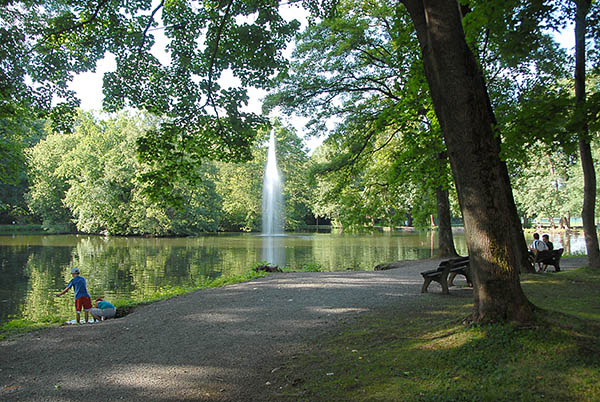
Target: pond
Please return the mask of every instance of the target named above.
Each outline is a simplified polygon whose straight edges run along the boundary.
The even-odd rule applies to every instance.
[[[185,238],[132,238],[79,235],[36,235],[0,236],[0,323],[16,318],[24,318],[34,321],[42,321],[49,316],[74,316],[72,291],[60,298],[54,298],[53,294],[62,290],[71,278],[70,267],[77,266],[87,281],[92,298],[104,297],[108,300],[125,299],[135,301],[146,300],[159,289],[166,287],[191,286],[205,279],[211,279],[223,275],[241,274],[261,261],[263,238],[255,234],[218,234]],[[427,232],[402,231],[366,234],[290,233],[278,240],[288,268],[297,268],[313,263],[327,271],[351,269],[356,270],[372,270],[375,265],[387,262],[428,258],[436,254],[437,236]],[[555,235],[551,238],[557,248],[565,246],[565,253],[585,253],[583,234]],[[462,255],[466,255],[465,237],[458,231],[455,236],[456,250]]]

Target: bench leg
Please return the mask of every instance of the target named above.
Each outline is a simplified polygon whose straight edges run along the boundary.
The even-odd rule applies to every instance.
[[[426,277],[428,278],[424,278],[424,283],[422,287],[421,293],[427,293],[427,291],[428,287],[432,280],[432,278]]]
[[[442,275],[439,280],[438,282],[439,282],[442,288],[442,293],[445,294],[449,294],[449,292],[447,280],[447,276]]]
[[[450,287],[450,286],[454,286],[453,282],[455,278],[457,275],[457,273],[453,272],[451,272],[448,277],[447,285]]]

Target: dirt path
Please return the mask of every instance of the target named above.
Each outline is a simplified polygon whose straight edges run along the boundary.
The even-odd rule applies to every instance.
[[[269,375],[299,347],[332,327],[359,314],[394,305],[409,313],[411,303],[429,303],[440,297],[438,285],[432,284],[430,294],[420,295],[421,271],[437,266],[439,259],[406,262],[404,267],[387,271],[277,274],[250,282],[201,291],[139,308],[126,317],[100,323],[47,329],[0,342],[0,400],[11,401],[254,401],[269,379]],[[564,266],[576,266],[581,263],[571,262]]]

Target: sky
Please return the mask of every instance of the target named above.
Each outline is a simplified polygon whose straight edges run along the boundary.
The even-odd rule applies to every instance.
[[[95,72],[88,72],[76,75],[70,86],[78,95],[81,101],[81,110],[101,112],[103,99],[102,86],[102,77],[105,72],[114,71],[116,67],[114,56],[108,54],[105,58],[99,61]],[[553,34],[558,42],[571,53],[573,52],[575,38],[573,26],[568,26],[565,31]],[[262,104],[261,99],[266,95],[266,91],[250,88],[249,92],[250,100],[248,107],[243,110],[260,114]],[[164,64],[169,64],[169,56],[164,50],[165,38],[159,29],[153,32],[156,39],[156,44],[152,53]],[[294,6],[290,6],[282,10],[282,14],[286,20],[298,19],[302,23],[301,30],[307,25],[307,12],[303,9]],[[293,126],[302,138],[305,132],[304,127],[308,119],[297,116],[279,116],[284,122]],[[304,141],[311,152],[323,142],[324,138],[309,138]],[[231,82],[231,78],[224,74],[222,79],[223,83]],[[291,54],[292,46],[286,51]],[[277,117],[277,112],[273,115]]]

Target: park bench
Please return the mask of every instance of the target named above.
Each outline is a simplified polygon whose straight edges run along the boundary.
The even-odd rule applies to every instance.
[[[533,264],[540,263],[546,265],[546,266],[550,265],[554,266],[555,272],[560,272],[560,260],[564,250],[563,248],[553,250],[547,250],[539,251],[535,250],[532,252],[530,252],[530,259]]]
[[[457,274],[465,276],[468,284],[472,284],[469,268],[469,256],[466,257],[460,257],[447,260],[440,262],[440,263],[437,269],[425,271],[420,274],[424,277],[424,282],[421,293],[426,293],[429,285],[433,281],[438,282],[442,288],[442,293],[447,294],[449,293],[448,287],[453,285],[453,281]]]

